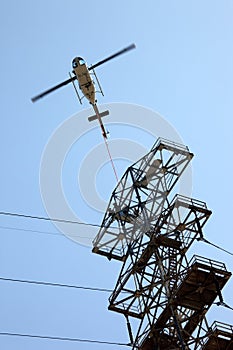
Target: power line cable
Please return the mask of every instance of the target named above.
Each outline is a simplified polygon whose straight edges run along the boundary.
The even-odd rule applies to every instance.
[[[32,280],[16,279],[10,278],[0,277],[0,280],[5,281],[11,282],[15,282],[31,284],[48,286],[61,287],[77,289],[90,290],[90,291],[107,292],[113,292],[113,290],[111,289],[104,288],[90,287],[74,285],[64,284],[60,283],[56,283],[41,281]]]
[[[1,213],[0,211],[0,215],[7,216],[17,217],[31,219],[47,221],[52,222],[57,222],[71,224],[82,225],[95,227],[100,228],[106,227],[105,226],[98,224],[92,223],[88,223],[81,221],[76,221],[64,219],[56,218],[51,218],[47,217],[30,215],[26,214],[15,213],[2,211]],[[113,229],[116,228],[116,229],[119,227],[112,227]]]
[[[59,232],[54,232],[44,231],[32,229],[28,229],[15,227],[9,226],[0,226],[0,229],[14,230],[19,231],[31,232],[33,233],[46,234],[60,236],[64,237],[64,234]],[[69,236],[72,237],[85,239],[89,240],[93,240],[93,237],[87,237],[81,236],[74,234],[70,234],[69,232]]]
[[[36,216],[23,214],[18,213],[6,212],[0,212],[0,215],[9,216],[19,217],[24,218],[40,220],[48,221],[52,221],[64,223],[74,224],[90,226],[98,227],[102,227],[102,226],[98,224],[93,224],[79,221],[65,220],[67,219],[52,218],[40,216]]]
[[[213,243],[209,241],[203,237],[197,240],[202,241],[203,241],[203,242],[213,246],[218,249],[223,251],[228,254],[233,256],[233,253]]]
[[[0,336],[14,336],[21,337],[34,338],[50,340],[64,341],[75,342],[79,342],[92,343],[109,345],[124,346],[131,346],[131,344],[116,342],[105,341],[97,340],[86,339],[76,338],[65,337],[51,336],[40,335],[28,334],[18,333],[4,332],[0,332]]]
[[[81,225],[96,227],[100,228],[104,228],[105,226],[97,224],[78,221],[66,220],[67,219],[52,218],[40,216],[36,216],[24,214],[8,212],[2,212],[4,211],[0,212],[0,215],[17,217],[31,219],[42,220],[47,221],[51,221],[65,223]],[[209,241],[203,237],[201,238],[199,238],[198,241],[202,241],[208,244],[213,246],[218,249],[223,251],[228,254],[233,256],[233,253]],[[113,227],[111,228],[116,228],[117,230],[117,227]]]
[[[217,302],[213,303],[218,306],[222,306],[229,309],[233,310],[233,308],[224,302],[222,301]]]
[[[13,230],[19,231],[32,232],[44,234],[58,235],[62,235],[62,234],[58,232],[56,234],[55,232],[43,231],[31,229],[27,229],[21,228],[10,226],[0,226],[0,229]]]

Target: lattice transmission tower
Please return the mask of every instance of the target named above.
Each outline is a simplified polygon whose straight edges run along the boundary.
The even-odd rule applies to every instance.
[[[105,256],[109,259],[116,259],[122,261],[122,267],[113,292],[109,299],[109,309],[125,316],[131,345],[133,349],[147,350],[192,349],[217,350],[233,350],[233,326],[217,322],[210,326],[205,315],[217,297],[223,302],[221,291],[231,275],[223,263],[195,255],[189,260],[186,253],[194,242],[203,239],[203,228],[211,213],[204,202],[177,194],[172,198],[174,187],[191,160],[193,156],[188,147],[159,138],[152,148],[151,151],[127,169],[113,192],[100,229],[93,243],[93,252]]]

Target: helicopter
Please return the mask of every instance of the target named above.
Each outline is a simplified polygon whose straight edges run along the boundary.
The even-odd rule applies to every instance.
[[[133,49],[136,48],[135,44],[132,44],[100,61],[95,64],[88,67],[84,59],[80,57],[75,57],[72,62],[72,73],[73,74],[69,73],[70,78],[64,81],[32,98],[31,101],[35,102],[40,99],[58,89],[70,83],[72,83],[79,101],[82,105],[82,99],[85,97],[93,107],[95,114],[88,118],[89,122],[94,120],[98,120],[101,128],[104,139],[107,139],[107,133],[104,126],[102,121],[102,117],[109,115],[109,111],[100,112],[97,106],[96,93],[99,92],[103,95],[104,95],[98,79],[94,69],[112,59]],[[83,95],[81,98],[79,94],[78,90],[75,84],[76,79],[78,81],[78,85]],[[94,75],[96,81],[99,88],[98,92],[95,88],[95,83],[91,75]]]

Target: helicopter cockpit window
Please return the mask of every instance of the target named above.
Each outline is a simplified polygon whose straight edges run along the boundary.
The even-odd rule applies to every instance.
[[[85,61],[81,58],[79,58],[79,63],[80,65],[84,65],[85,63]]]
[[[78,62],[75,60],[73,60],[72,65],[73,68],[76,68],[78,66]]]

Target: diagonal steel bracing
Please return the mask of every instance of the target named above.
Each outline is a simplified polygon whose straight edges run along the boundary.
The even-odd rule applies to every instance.
[[[205,223],[208,219],[211,213],[203,202],[198,201],[181,196],[175,196],[170,206],[161,213],[154,226],[144,235],[130,245],[129,257],[124,263],[114,291],[110,299],[109,309],[139,318],[142,318],[146,312],[146,308],[159,300],[158,290],[163,282],[161,278],[161,269],[159,265],[157,256],[161,257],[164,276],[170,292],[177,284],[181,272],[186,266],[185,259],[185,253],[195,239],[202,237],[202,229]]]
[[[152,225],[156,222],[159,215],[166,205],[167,197],[192,158],[193,155],[186,146],[182,145],[162,139],[158,139],[151,151],[134,164],[128,168],[113,192],[100,229],[93,243],[93,252],[107,256],[109,259],[114,258],[120,260],[125,260],[129,245],[149,230]]]
[[[152,343],[157,345],[161,349],[179,349],[184,347],[184,349],[200,349],[203,344],[203,339],[206,338],[206,332],[208,329],[208,324],[205,315],[208,310],[218,296],[218,292],[216,288],[216,283],[218,283],[220,291],[224,286],[232,274],[226,270],[225,264],[212,260],[198,256],[194,256],[181,273],[179,277],[179,282],[177,286],[167,298],[167,303],[162,304],[157,300],[156,305],[160,304],[160,309],[157,315],[155,311],[147,315],[141,323],[147,324],[145,327],[141,326],[140,330],[136,336],[134,346],[138,346],[141,350],[148,349],[153,349]],[[170,341],[174,347],[170,347]]]
[[[114,258],[123,262],[121,270],[114,290],[109,299],[109,309],[125,315],[130,340],[133,349],[146,350],[201,350],[233,350],[233,341],[232,330],[222,325],[210,328],[205,315],[217,297],[223,301],[221,291],[231,275],[222,263],[195,255],[188,263],[186,253],[195,240],[203,239],[203,228],[211,213],[204,202],[179,195],[170,200],[172,190],[193,156],[186,147],[160,138],[152,148],[150,152],[128,168],[113,192],[99,232],[94,241],[93,252],[105,256],[110,259]]]

